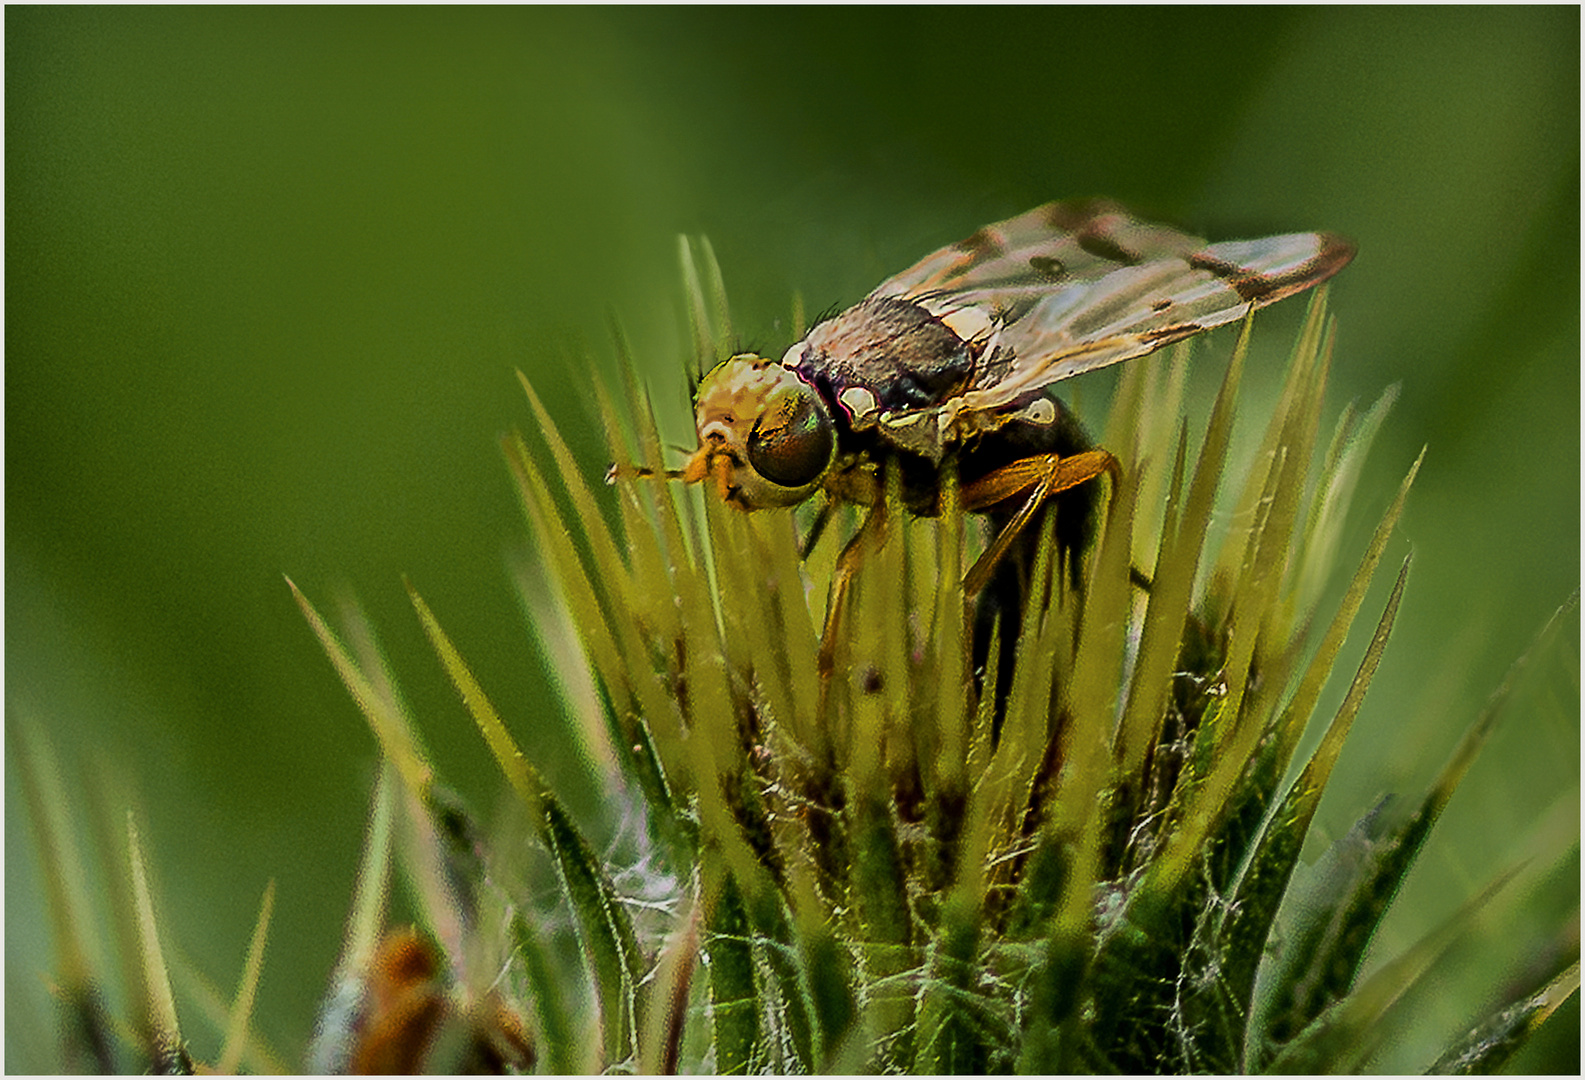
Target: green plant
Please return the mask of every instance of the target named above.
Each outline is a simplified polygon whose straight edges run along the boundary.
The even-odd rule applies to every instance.
[[[341,636],[293,586],[300,605],[377,737],[385,759],[352,916],[309,1061],[313,1068],[678,1071],[1144,1072],[1341,1071],[1364,1068],[1434,961],[1471,928],[1473,913],[1525,871],[1518,861],[1404,955],[1360,977],[1373,933],[1442,809],[1507,702],[1513,679],[1497,692],[1425,795],[1404,813],[1378,807],[1309,871],[1299,852],[1343,742],[1384,652],[1409,572],[1406,558],[1340,708],[1319,720],[1315,749],[1297,753],[1381,559],[1419,463],[1413,465],[1333,606],[1340,532],[1363,458],[1393,396],[1319,434],[1331,340],[1324,295],[1316,298],[1249,470],[1225,477],[1250,326],[1246,322],[1197,450],[1181,417],[1188,345],[1125,368],[1102,441],[1124,464],[1075,589],[1049,538],[1041,545],[1020,638],[991,644],[1017,656],[1004,711],[980,688],[968,653],[973,605],[960,580],[982,540],[945,492],[947,513],[895,528],[858,568],[828,682],[816,670],[834,540],[801,557],[793,512],[736,513],[713,498],[628,474],[619,463],[661,460],[657,423],[623,348],[628,418],[595,386],[615,472],[613,514],[524,379],[543,450],[516,434],[503,443],[542,561],[521,575],[524,598],[546,640],[561,641],[570,722],[610,802],[641,823],[600,844],[538,772],[430,607],[408,587],[425,632],[508,780],[517,811],[485,831],[442,789],[365,620],[347,610]],[[1474,1071],[1497,1068],[1578,985],[1577,940],[1560,931],[1552,958],[1504,995],[1481,1025],[1427,1066]],[[148,980],[147,1058],[170,1069],[187,1065],[143,887],[137,904]],[[709,249],[683,247],[698,359],[722,359],[732,340],[723,288]],[[425,924],[422,935],[387,927],[384,898],[395,852]],[[66,948],[61,973],[81,1031],[101,1031],[87,974]],[[255,960],[231,1024],[244,1042]],[[1219,493],[1232,496],[1225,531],[1211,527]],[[34,817],[49,820],[53,801],[39,795]],[[1570,601],[1534,648],[1545,650]],[[1562,851],[1526,852],[1550,866]]]

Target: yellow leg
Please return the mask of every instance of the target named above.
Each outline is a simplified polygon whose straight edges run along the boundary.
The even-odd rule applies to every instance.
[[[1120,467],[1114,456],[1103,450],[1093,450],[1066,457],[1055,454],[1036,455],[1013,462],[962,488],[962,507],[968,511],[982,510],[1028,490],[1029,497],[965,577],[965,593],[972,598],[986,586],[996,565],[1021,530],[1050,496],[1106,473],[1120,479]],[[890,527],[884,501],[876,501],[862,526],[839,555],[832,577],[817,664],[821,687],[821,715],[825,714],[826,693],[834,669],[848,592],[859,565],[883,545]]]
[[[968,596],[976,596],[989,581],[993,571],[1021,529],[1025,527],[1048,498],[1057,493],[1095,478],[1104,472],[1112,476],[1114,484],[1120,479],[1120,464],[1105,450],[1092,450],[1066,457],[1055,454],[1036,455],[1015,461],[965,486],[962,493],[964,509],[969,511],[985,509],[1027,490],[1029,497],[965,576],[964,588]]]
[[[835,653],[848,592],[855,574],[862,560],[871,556],[884,542],[888,529],[887,517],[884,502],[876,502],[863,524],[844,548],[836,563],[830,584],[822,638],[817,659],[817,669],[821,679],[823,705],[824,690],[835,667]]]

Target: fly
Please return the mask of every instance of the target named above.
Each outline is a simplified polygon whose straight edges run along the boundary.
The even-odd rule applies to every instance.
[[[889,461],[900,471],[904,504],[915,515],[939,514],[944,470],[956,471],[963,509],[989,515],[999,532],[964,579],[968,595],[1002,592],[995,609],[1017,618],[1023,589],[998,564],[1052,498],[1065,491],[1079,513],[1059,514],[1058,538],[1066,548],[1080,545],[1094,504],[1092,479],[1121,469],[1111,453],[1096,447],[1050,387],[1062,380],[1153,352],[1322,283],[1353,259],[1354,246],[1331,233],[1307,232],[1215,244],[1165,226],[1144,223],[1108,201],[1050,203],[979,230],[886,280],[860,302],[816,326],[777,361],[747,353],[730,357],[703,377],[694,400],[699,446],[675,478],[710,482],[723,500],[743,510],[795,505],[816,493],[875,508],[837,566],[821,658],[827,670],[840,598],[864,543],[883,530],[881,465]]]

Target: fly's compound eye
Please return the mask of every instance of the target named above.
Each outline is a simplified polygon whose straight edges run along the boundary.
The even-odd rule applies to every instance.
[[[835,443],[831,421],[815,389],[800,382],[795,385],[784,385],[769,396],[747,439],[747,454],[750,465],[764,479],[783,488],[802,488],[818,480],[831,461]]]

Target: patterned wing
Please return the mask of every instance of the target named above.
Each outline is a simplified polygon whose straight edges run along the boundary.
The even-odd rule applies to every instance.
[[[879,285],[870,295],[905,297],[972,291],[995,294],[1011,304],[1020,295],[1035,296],[1047,294],[1055,287],[1093,281],[1123,264],[1184,255],[1204,246],[1205,241],[1171,229],[1137,221],[1117,205],[1103,199],[1045,204],[1005,221],[982,227],[968,238],[933,253]]]
[[[1325,281],[1348,263],[1355,251],[1346,241],[1325,233],[1302,233],[1212,244],[1176,230],[1139,221],[1111,203],[1053,203],[980,230],[962,242],[936,252],[880,285],[871,296],[915,299],[937,311],[970,309],[983,313],[998,338],[967,390],[947,405],[951,416],[1001,408],[1050,383],[1154,351],[1162,346],[1240,318],[1252,307],[1264,306]]]

